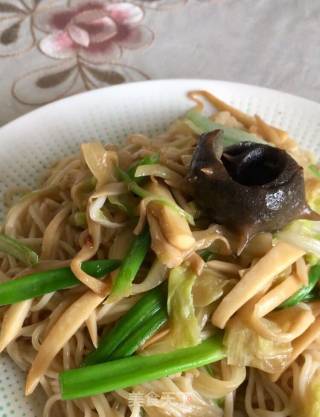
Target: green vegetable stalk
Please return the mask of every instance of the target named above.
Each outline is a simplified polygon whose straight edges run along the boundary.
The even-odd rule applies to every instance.
[[[227,127],[221,124],[216,123],[204,115],[200,112],[196,110],[191,110],[186,114],[186,118],[190,123],[191,127],[197,134],[207,133],[211,131],[219,129],[223,131],[223,141],[224,147],[226,147],[237,144],[244,141],[263,143],[267,143],[265,141],[259,138],[255,135],[240,129]]]
[[[60,384],[62,399],[67,400],[91,396],[133,386],[174,374],[196,368],[201,367],[213,362],[223,359],[225,356],[221,334],[208,339],[197,346],[177,350],[173,352],[148,356],[134,356],[127,358],[116,360],[93,366],[66,371],[60,374]]]
[[[216,255],[211,251],[207,249],[204,250],[199,253],[199,254],[204,261],[207,262],[208,262],[215,259],[216,257]]]
[[[309,275],[309,284],[303,287],[294,294],[284,302],[281,304],[280,308],[286,308],[294,306],[301,302],[307,302],[317,298],[314,292],[315,287],[320,279],[320,264],[317,264],[310,268]]]
[[[143,342],[154,334],[154,330],[157,326],[155,322],[159,323],[166,312],[165,305],[166,295],[162,286],[154,289],[145,294],[116,324],[111,331],[107,333],[102,337],[96,350],[90,353],[84,361],[83,366],[93,365],[104,362],[114,355],[117,357],[120,355],[127,356],[133,353],[136,348],[143,344]],[[149,321],[161,311],[161,312],[155,321]],[[118,348],[118,353],[116,353]]]
[[[312,164],[308,167],[310,171],[311,173],[312,171],[312,173],[315,177],[320,178],[320,172],[318,167],[316,166],[318,165]]]
[[[132,355],[149,339],[166,323],[168,318],[166,310],[163,306],[159,311],[145,321],[140,328],[139,328],[133,333],[111,354],[110,359],[112,360],[127,357]]]
[[[152,155],[147,155],[143,158],[138,161],[131,166],[127,172],[127,173],[131,180],[138,182],[144,179],[136,179],[135,177],[135,173],[137,168],[142,165],[151,165],[156,164],[160,162],[160,155],[158,154],[150,154]]]
[[[148,228],[145,228],[142,233],[135,238],[130,248],[128,253],[124,259],[122,263],[118,273],[115,279],[109,299],[110,302],[123,297],[130,295],[130,290],[133,282],[143,262],[150,247],[151,240]]]
[[[140,186],[138,184],[135,180],[131,179],[129,175],[124,171],[118,168],[118,174],[121,180],[124,181],[132,192],[142,198],[149,198],[158,203],[162,204],[171,208],[177,213],[183,217],[185,217],[189,224],[194,225],[194,219],[192,215],[184,210],[178,205],[174,202],[166,198],[159,196],[147,191]]]
[[[34,273],[30,275],[0,284],[0,305],[6,305],[41,296],[48,293],[72,287],[80,284],[79,280],[75,277],[70,268],[66,267],[47,271]],[[119,267],[121,261],[113,260],[93,260],[93,261],[82,262],[82,269],[87,273],[96,278],[103,278],[110,272]]]

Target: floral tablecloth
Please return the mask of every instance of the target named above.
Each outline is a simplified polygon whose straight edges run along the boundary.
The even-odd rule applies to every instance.
[[[320,92],[320,56],[319,52],[320,32],[320,2],[313,0],[136,0],[132,1],[90,0],[0,0],[0,125],[5,123],[38,106],[78,92],[125,82],[161,78],[211,78],[243,82],[271,87],[318,100]]]

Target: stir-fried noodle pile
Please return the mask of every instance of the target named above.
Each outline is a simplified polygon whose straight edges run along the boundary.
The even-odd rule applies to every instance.
[[[187,116],[173,123],[166,132],[153,138],[140,134],[131,134],[123,146],[103,145],[98,142],[83,144],[79,153],[59,161],[50,168],[35,191],[13,190],[5,196],[8,213],[2,228],[3,235],[16,239],[39,255],[39,262],[30,267],[10,253],[0,252],[0,279],[2,283],[38,272],[70,267],[79,284],[1,307],[0,351],[6,351],[16,364],[27,373],[26,393],[30,395],[39,384],[48,396],[42,416],[95,417],[233,416],[266,417],[304,416],[313,417],[320,415],[320,304],[316,296],[303,298],[286,306],[286,301],[308,285],[311,272],[317,275],[317,232],[309,220],[297,220],[279,232],[260,231],[239,251],[237,236],[228,226],[212,222],[195,197],[194,191],[187,179],[190,165],[199,136],[199,128]],[[168,292],[166,303],[168,317],[163,319],[157,329],[141,342],[134,354],[148,356],[199,345],[204,340],[219,334],[223,339],[224,357],[216,362],[109,392],[62,402],[58,377],[62,371],[80,367],[87,355],[97,347],[102,337],[151,290],[160,286]],[[307,200],[311,207],[316,210],[320,189],[320,183],[312,157],[307,152],[301,151],[287,133],[269,125],[260,118],[246,115],[206,93],[195,92],[190,95],[199,103],[195,111],[201,111],[200,97],[205,96],[218,110],[207,120],[244,133],[250,133],[287,152],[303,167]],[[147,232],[149,239],[149,246],[132,282],[116,286],[118,268],[98,279],[82,268],[83,262],[90,260],[124,260],[137,238]]]

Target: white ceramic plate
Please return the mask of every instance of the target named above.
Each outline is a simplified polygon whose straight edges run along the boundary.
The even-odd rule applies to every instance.
[[[203,80],[165,80],[129,84],[93,91],[68,98],[41,108],[24,116],[0,129],[0,196],[9,186],[34,186],[43,169],[55,160],[78,149],[78,145],[93,138],[108,142],[117,143],[125,138],[128,133],[141,132],[150,134],[161,131],[173,120],[185,112],[193,104],[186,97],[186,92],[192,89],[209,89],[224,100],[250,114],[258,114],[269,122],[286,130],[304,146],[318,153],[320,149],[320,104],[283,93],[258,87],[226,82]],[[0,360],[0,417],[42,417],[41,409],[42,399],[40,393],[26,400],[23,396],[24,375],[4,355]],[[0,219],[4,213],[3,207],[0,202]]]

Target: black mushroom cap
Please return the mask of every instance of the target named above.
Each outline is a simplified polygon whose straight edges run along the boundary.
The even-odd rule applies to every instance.
[[[300,218],[315,220],[320,220],[320,216],[311,210],[306,202],[303,173],[303,168],[284,150],[267,145],[250,142],[244,142],[222,149],[222,130],[217,130],[201,135],[193,156],[188,177],[189,182],[193,185],[196,201],[207,213],[211,220],[226,227],[239,235],[241,249],[258,232],[272,232],[281,229],[292,220]]]

